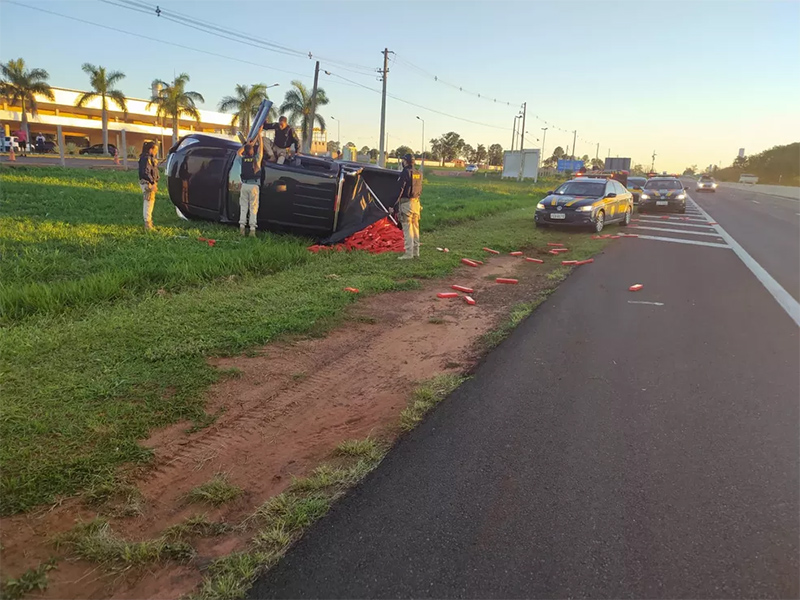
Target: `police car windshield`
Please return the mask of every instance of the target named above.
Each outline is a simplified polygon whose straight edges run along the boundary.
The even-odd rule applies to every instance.
[[[643,185],[646,181],[646,179],[645,178],[633,177],[629,177],[628,180],[628,186],[626,187],[639,187]]]
[[[682,189],[683,187],[682,183],[677,180],[649,180],[645,185],[645,189],[662,189],[673,190]]]
[[[555,194],[561,195],[587,196],[592,197],[600,197],[604,195],[605,187],[605,183],[598,182],[578,181],[572,181],[561,185],[555,190]]]
[[[706,176],[702,176],[700,179],[700,181],[704,182],[713,181],[713,178]]]

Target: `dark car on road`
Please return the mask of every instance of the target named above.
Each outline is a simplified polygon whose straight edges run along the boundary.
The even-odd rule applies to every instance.
[[[103,155],[104,151],[103,144],[97,144],[80,149],[79,153],[81,155]],[[113,156],[116,152],[116,148],[113,144],[108,144],[108,150],[109,154]]]
[[[583,227],[589,227],[599,233],[607,223],[618,222],[622,225],[629,225],[633,209],[633,196],[617,179],[596,177],[579,177],[564,183],[553,191],[548,192],[547,196],[537,204],[535,215],[535,223],[538,228],[556,225]]]
[[[641,193],[647,178],[643,177],[633,176],[635,177],[628,177],[627,182],[626,188],[631,192],[633,196],[633,200],[634,204],[638,204]]]
[[[696,191],[708,191],[715,192],[717,187],[717,183],[713,177],[706,175],[701,175],[698,180],[696,184]]]
[[[687,187],[676,177],[654,177],[647,180],[640,197],[638,208],[640,213],[655,211],[678,212],[682,214],[686,212]]]
[[[259,229],[282,230],[311,236],[325,243],[335,243],[387,216],[397,202],[399,172],[372,165],[333,160],[329,158],[301,155],[280,164],[265,160],[262,166],[259,209],[257,220]],[[239,198],[241,187],[241,158],[237,153],[242,143],[225,138],[200,134],[189,134],[169,150],[166,166],[167,184],[170,199],[184,217],[234,224],[239,222]],[[247,139],[254,140],[268,112],[260,110]],[[270,143],[268,139],[262,138],[262,143]]]

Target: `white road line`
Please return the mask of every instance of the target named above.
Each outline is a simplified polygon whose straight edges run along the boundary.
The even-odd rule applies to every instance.
[[[629,227],[646,230],[651,230],[655,231],[675,233],[695,235],[715,237],[720,237],[717,233],[713,233],[697,231],[684,230],[667,228],[657,227],[651,227],[635,225],[631,224]]]
[[[756,204],[760,204],[760,202],[755,200],[751,201]]]
[[[630,301],[629,299],[628,303],[631,304],[653,305],[656,306],[664,306],[664,303],[659,302],[639,301]]]
[[[654,220],[665,220],[685,221],[696,221],[704,223],[709,222],[705,219],[687,217],[683,218],[679,217],[669,217],[665,218],[652,216],[645,216],[643,215],[638,217],[639,219]]]
[[[707,224],[679,222],[671,222],[664,220],[660,220],[656,220],[638,221],[640,223],[649,225],[660,224],[671,226],[688,227],[709,229],[713,229],[713,226]],[[639,226],[635,224],[637,222],[632,222],[631,226]]]
[[[677,238],[672,238],[657,236],[643,235],[639,235],[638,238],[632,238],[635,239],[644,239],[668,242],[685,244],[694,245],[728,249],[732,248],[726,244],[706,242],[694,240],[689,240]]]
[[[722,238],[727,242],[730,247],[742,261],[751,271],[778,303],[800,328],[800,303],[796,300],[758,263],[751,257],[733,237],[724,230],[721,226],[717,225],[716,228]],[[703,215],[712,220],[709,214],[701,207],[695,203],[696,207],[700,210]]]

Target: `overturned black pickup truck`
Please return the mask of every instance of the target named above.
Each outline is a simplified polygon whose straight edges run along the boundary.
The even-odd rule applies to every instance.
[[[392,211],[397,200],[398,172],[373,165],[335,161],[329,158],[300,155],[282,165],[264,160],[257,222],[259,229],[291,232],[314,237],[324,244],[335,243],[385,217]],[[239,196],[241,188],[241,158],[236,153],[242,145],[236,141],[208,135],[191,134],[182,138],[170,149],[166,165],[169,197],[180,213],[185,217],[234,224],[239,222]],[[248,140],[254,140],[272,104],[265,101],[255,119]]]

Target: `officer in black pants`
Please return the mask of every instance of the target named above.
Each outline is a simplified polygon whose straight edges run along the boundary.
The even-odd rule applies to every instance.
[[[295,154],[299,153],[301,149],[301,143],[293,127],[289,126],[286,116],[281,116],[278,123],[264,124],[263,130],[275,130],[274,141],[271,148],[267,147],[268,159],[272,162],[276,162],[279,164],[283,164],[286,158],[290,157],[291,147],[294,143],[295,149]]]
[[[422,175],[414,167],[414,157],[410,154],[406,154],[402,159],[403,169],[398,180],[399,190],[398,211],[404,234],[405,254],[399,258],[405,260],[419,257],[419,228],[421,208],[420,199],[422,188]]]

